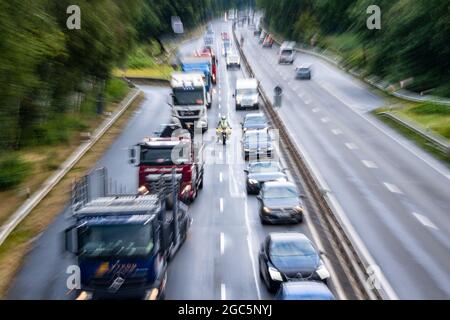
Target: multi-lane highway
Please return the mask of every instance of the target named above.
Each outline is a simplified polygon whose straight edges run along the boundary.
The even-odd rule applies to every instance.
[[[352,225],[393,289],[392,296],[408,299],[450,298],[450,171],[443,165],[375,119],[369,111],[386,103],[362,84],[338,69],[313,56],[299,53],[294,65],[277,65],[277,51],[279,47],[274,45],[272,49],[263,49],[251,30],[244,26],[237,31],[245,37],[244,51],[256,76],[267,93],[271,96],[275,85],[281,85],[284,90],[282,108],[278,111],[295,142],[313,164],[323,181]],[[295,67],[300,64],[312,65],[312,81],[299,81],[294,79]]]
[[[450,212],[450,173],[446,168],[370,116],[367,111],[384,104],[383,100],[341,71],[311,56],[298,54],[297,63],[313,63],[313,79],[309,81],[294,81],[294,66],[277,65],[276,49],[262,49],[252,31],[245,27],[237,30],[245,36],[244,51],[257,77],[268,94],[279,83],[284,89],[283,106],[279,112],[296,144],[309,158],[332,194],[399,298],[450,298],[450,224],[447,217]],[[208,112],[210,130],[204,135],[207,145],[207,164],[205,172],[205,186],[190,209],[194,220],[187,240],[170,265],[166,299],[267,299],[272,298],[259,278],[257,255],[260,243],[270,231],[300,231],[317,241],[316,233],[309,222],[310,217],[306,214],[306,222],[297,226],[262,226],[259,220],[257,199],[245,194],[244,165],[240,152],[240,123],[245,112],[235,112],[232,96],[236,79],[246,76],[242,70],[227,71],[220,47],[220,32],[225,31],[231,34],[231,23],[217,20],[213,25],[219,60],[219,78],[212,107]],[[65,269],[73,262],[69,256],[62,253],[62,231],[67,227],[63,212],[48,229],[37,239],[21,270],[12,284],[7,297],[13,299],[73,299],[73,294],[67,294]],[[123,132],[95,166],[107,166],[110,177],[134,192],[137,185],[136,169],[127,163],[127,148],[157,130],[162,123],[169,123],[171,110],[166,104],[169,88],[142,86],[147,99],[129,122]],[[233,129],[232,143],[225,147],[216,143],[214,129],[221,114],[227,114]],[[183,45],[180,49],[182,53],[190,53],[202,46],[202,39],[197,39]],[[347,284],[337,283],[332,288],[339,297],[343,297],[340,287]],[[330,259],[327,263],[333,271],[334,260]]]
[[[316,241],[317,235],[309,229],[307,221],[301,225],[287,226],[263,226],[259,220],[257,199],[253,196],[247,196],[245,190],[245,163],[242,158],[240,146],[241,129],[240,124],[245,112],[235,112],[232,97],[236,80],[245,76],[243,70],[226,70],[225,60],[221,53],[220,32],[227,31],[231,36],[231,23],[216,20],[213,25],[216,37],[217,53],[219,60],[219,81],[215,89],[213,105],[208,112],[210,130],[203,136],[207,144],[204,188],[190,208],[193,220],[188,239],[169,266],[169,270],[166,299],[272,299],[259,277],[258,256],[260,244],[268,233],[274,231],[301,231]],[[65,217],[62,213],[51,226],[37,239],[20,272],[12,284],[7,297],[11,299],[74,299],[73,294],[68,294],[66,284],[67,275],[65,271],[67,266],[73,263],[70,257],[62,253],[61,233],[66,227]],[[106,166],[110,177],[125,186],[129,192],[135,192],[137,185],[137,169],[128,165],[127,148],[160,128],[160,124],[170,122],[170,109],[166,103],[170,92],[168,88],[159,87],[141,86],[147,99],[132,118],[122,133],[95,167]],[[221,114],[226,114],[233,129],[232,142],[225,146],[215,141],[215,128]],[[191,53],[203,46],[202,39],[196,39],[183,45],[180,50],[183,55]],[[340,284],[332,281],[331,285],[339,299],[344,297]],[[331,259],[325,261],[333,273],[333,263]]]

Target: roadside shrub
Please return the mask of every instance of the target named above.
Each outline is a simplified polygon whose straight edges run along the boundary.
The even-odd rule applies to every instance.
[[[123,80],[116,78],[111,78],[107,83],[105,91],[106,99],[109,102],[119,102],[124,98],[128,91],[128,86]]]
[[[31,164],[22,160],[19,156],[13,154],[1,157],[0,159],[0,191],[10,189],[18,185],[23,181],[24,181],[31,171]]]

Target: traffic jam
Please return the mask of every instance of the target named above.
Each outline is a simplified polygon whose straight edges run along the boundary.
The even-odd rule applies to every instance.
[[[105,193],[93,200],[84,194],[85,182],[74,187],[72,199],[72,225],[65,232],[67,250],[75,256],[81,272],[81,287],[77,294],[77,300],[98,299],[135,298],[149,300],[164,299],[168,281],[168,266],[187,239],[193,218],[188,208],[201,196],[206,169],[206,144],[201,137],[210,130],[208,118],[216,112],[219,120],[215,130],[215,148],[225,148],[233,142],[230,121],[225,114],[212,107],[216,92],[215,87],[224,77],[219,74],[219,59],[214,48],[220,48],[222,59],[226,65],[226,73],[241,69],[241,58],[228,30],[220,33],[221,44],[216,44],[213,26],[209,24],[203,37],[203,47],[178,59],[178,70],[171,75],[169,103],[171,110],[171,122],[161,126],[160,130],[138,142],[129,148],[129,164],[138,168],[138,184],[136,194]],[[245,193],[250,197],[256,197],[259,206],[258,214],[261,225],[296,225],[304,222],[305,206],[297,186],[290,177],[289,171],[280,159],[276,145],[276,136],[269,120],[261,109],[262,102],[258,89],[258,80],[253,78],[236,79],[232,100],[234,112],[252,110],[242,115],[240,144],[241,156],[245,163]],[[256,260],[260,280],[272,297],[279,300],[302,300],[307,299],[330,300],[337,299],[329,287],[330,274],[322,259],[322,254],[305,234],[298,232],[284,232],[280,230],[267,234],[260,247]],[[295,60],[294,42],[282,44],[279,54],[279,63],[293,64]],[[272,48],[273,38],[256,28],[253,36],[259,37],[262,48]],[[298,66],[296,78],[311,79],[309,67]],[[244,39],[240,38],[240,46],[244,45]]]

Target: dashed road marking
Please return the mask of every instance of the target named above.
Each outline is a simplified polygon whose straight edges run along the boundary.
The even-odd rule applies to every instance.
[[[418,221],[423,225],[430,228],[437,230],[439,230],[439,228],[427,217],[423,215],[413,212],[413,214]]]
[[[362,162],[366,167],[371,168],[378,168],[378,166],[372,161],[366,160],[362,160]]]
[[[383,182],[385,183],[383,183],[388,190],[393,193],[402,194],[404,193],[395,185],[390,183]]]
[[[342,131],[339,129],[333,129],[331,130],[334,135],[338,135],[342,134]]]
[[[349,149],[352,150],[358,149],[358,146],[357,148],[356,144],[348,142],[346,144],[345,142],[345,146]]]
[[[323,123],[327,123],[331,120],[329,118],[323,117],[325,118],[321,118],[321,120]]]
[[[221,171],[219,174],[219,180],[222,184],[223,180],[223,174]]]
[[[226,287],[224,283],[222,283],[221,286],[221,300],[225,300],[227,299],[226,294]]]
[[[319,108],[315,108],[311,110],[313,111],[312,112],[316,113],[320,111],[320,109]]]
[[[219,204],[220,210],[220,212],[223,212],[224,208],[224,202],[223,198],[220,198]]]

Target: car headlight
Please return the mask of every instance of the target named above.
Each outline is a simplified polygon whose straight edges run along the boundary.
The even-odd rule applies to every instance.
[[[268,268],[269,274],[272,280],[277,281],[283,281],[283,279],[280,272],[276,269],[272,267],[270,267]]]
[[[264,213],[269,214],[271,211],[271,209],[267,207],[264,206],[263,209]]]
[[[330,273],[329,272],[323,263],[322,261],[319,266],[316,270],[317,275],[319,276],[321,280],[324,280],[330,277]]]
[[[258,184],[258,181],[254,179],[249,179],[249,184]]]
[[[304,208],[300,206],[296,206],[295,208],[294,206],[294,211],[297,213],[302,213],[304,209],[302,209]]]

